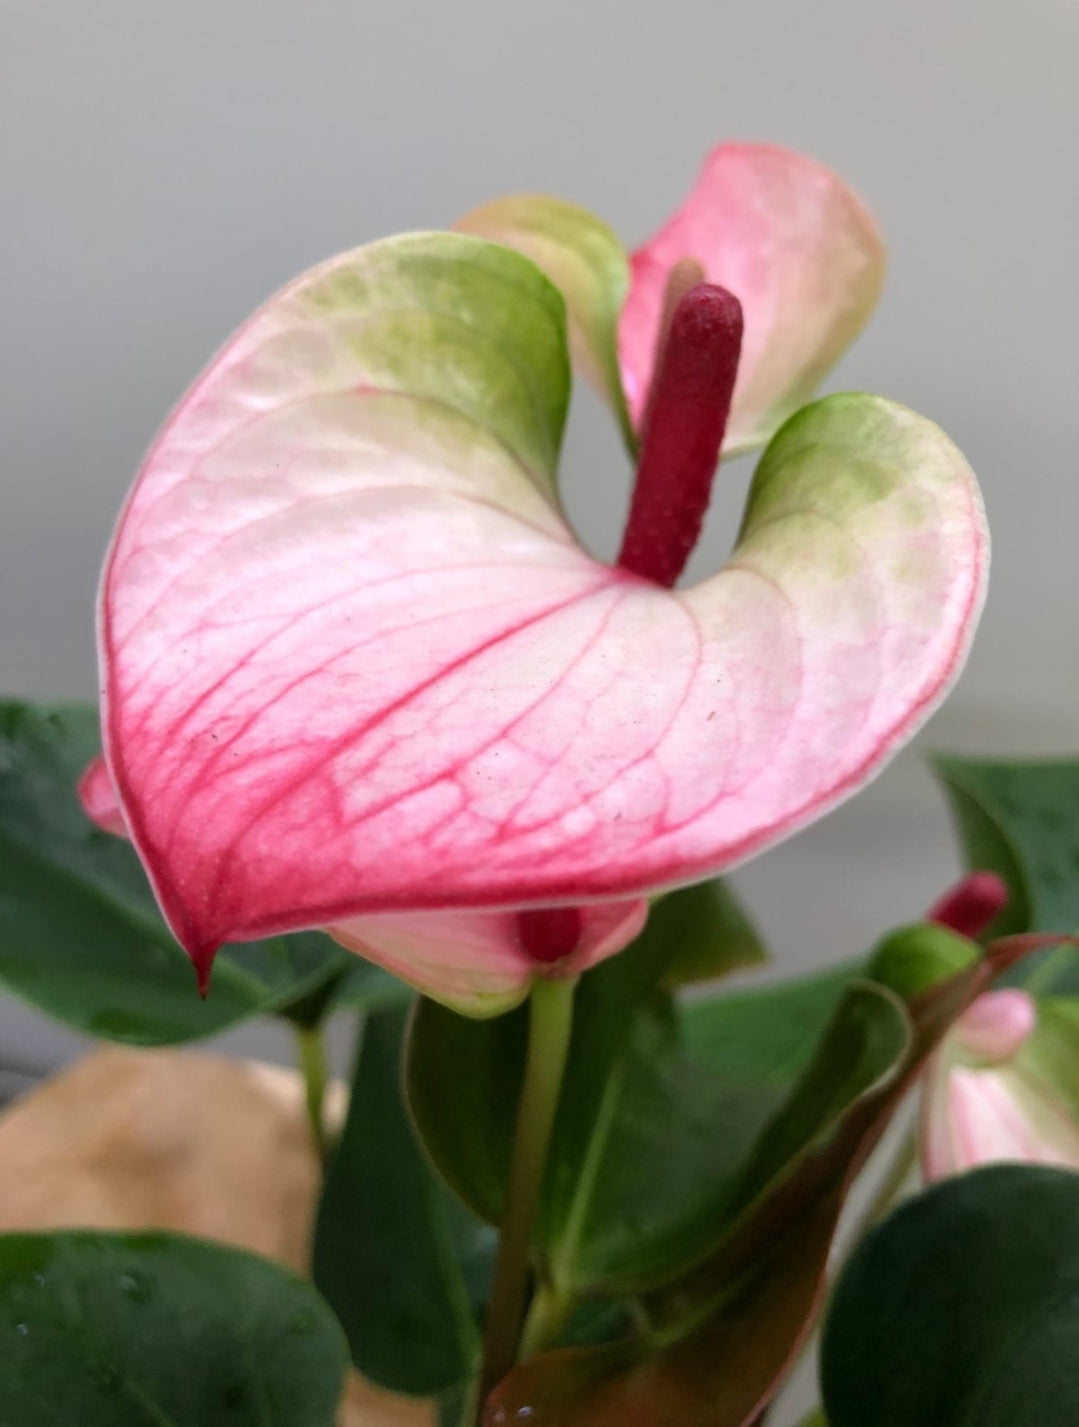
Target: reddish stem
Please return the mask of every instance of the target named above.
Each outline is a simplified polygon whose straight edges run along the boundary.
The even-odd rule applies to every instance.
[[[641,452],[631,507],[618,564],[628,571],[668,588],[675,585],[700,534],[726,427],[741,348],[743,322],[740,301],[720,286],[697,284],[677,300],[657,358],[642,435]],[[682,269],[672,271],[670,292],[674,298]]]

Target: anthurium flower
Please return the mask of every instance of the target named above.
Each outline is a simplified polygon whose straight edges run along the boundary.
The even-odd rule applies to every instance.
[[[615,233],[591,214],[573,204],[543,195],[515,195],[485,204],[459,221],[458,228],[516,247],[534,260],[563,291],[569,310],[574,353],[582,370],[613,404],[632,442],[643,424],[672,271],[686,284],[705,279],[737,294],[745,314],[745,339],[723,445],[727,454],[757,447],[812,396],[826,374],[863,327],[879,297],[885,266],[884,248],[876,224],[858,197],[831,170],[800,154],[772,145],[727,142],[712,149],[689,196],[649,242],[627,255]]]
[[[923,1094],[921,1146],[922,1168],[928,1181],[991,1163],[1013,1161],[1059,1165],[1079,1169],[1079,1010],[1071,998],[1048,998],[1039,1002],[1024,990],[1007,988],[986,993],[977,1000],[955,1026],[929,1069]]]
[[[413,234],[343,254],[304,275],[271,300],[231,339],[181,403],[152,447],[120,518],[103,576],[99,623],[106,765],[122,816],[175,933],[203,972],[220,943],[321,925],[453,1005],[489,1012],[525,995],[531,974],[564,974],[623,945],[640,923],[644,895],[718,871],[802,826],[863,784],[937,704],[964,660],[984,591],[986,535],[978,491],[962,455],[930,422],[877,397],[841,395],[807,408],[784,426],[761,458],[736,550],[724,570],[691,589],[672,591],[708,493],[737,369],[742,314],[732,294],[700,285],[672,305],[643,434],[639,481],[622,566],[601,565],[577,544],[562,512],[555,479],[569,384],[565,303],[550,282],[521,254],[464,234]],[[376,919],[421,916],[394,931],[380,944]]]
[[[521,1002],[535,975],[573,976],[624,947],[641,931],[647,916],[648,902],[640,898],[558,910],[449,911],[357,917],[326,928],[340,944],[376,963],[445,1004],[474,1016],[496,1015]],[[102,830],[127,837],[127,825],[103,757],[89,765],[77,789],[84,811]]]
[[[920,1144],[923,1176],[930,1181],[991,1163],[1013,1161],[1064,1165],[1079,1169],[1079,1004],[1072,998],[1036,998],[1023,989],[1006,988],[983,993],[958,1020],[928,1066],[922,1091]],[[977,871],[963,878],[935,904],[928,918],[970,937],[980,936],[1004,908],[1009,897],[1006,884],[995,874]]]

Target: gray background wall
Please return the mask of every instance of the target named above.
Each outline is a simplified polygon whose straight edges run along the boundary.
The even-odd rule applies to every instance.
[[[646,236],[685,191],[706,148],[724,136],[768,139],[805,149],[837,168],[872,204],[891,243],[891,278],[880,314],[830,384],[883,391],[939,420],[967,452],[984,484],[996,546],[992,593],[975,652],[958,692],[927,734],[935,747],[1032,753],[1075,746],[1079,615],[1072,568],[1079,515],[1075,423],[1079,303],[1075,77],[1079,35],[1078,0],[741,0],[553,0],[527,6],[508,0],[182,0],[0,0],[0,687],[15,695],[88,697],[94,690],[91,608],[97,568],[115,511],[143,448],[170,404],[225,334],[283,280],[329,253],[399,229],[444,225],[477,201],[509,189],[549,189],[594,207],[632,243]],[[955,870],[945,816],[914,750],[863,797],[738,877],[788,968],[840,956],[925,906]],[[564,479],[573,516],[598,552],[614,550],[628,479],[606,416],[587,395],[576,398]],[[0,1004],[0,1055],[44,1064],[72,1052],[72,1041],[23,1010]],[[748,467],[726,471],[696,570],[712,568],[729,543]],[[283,1052],[266,1032],[230,1044]]]

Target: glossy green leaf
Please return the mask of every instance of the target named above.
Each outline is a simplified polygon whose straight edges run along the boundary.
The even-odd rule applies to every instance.
[[[348,1357],[341,1332],[328,1308],[310,1285],[279,1265],[224,1246],[164,1233],[120,1234],[72,1231],[47,1234],[12,1234],[0,1238],[0,1421],[13,1427],[264,1427],[332,1427]]]
[[[996,872],[1008,885],[1010,896],[1008,906],[985,933],[988,938],[1027,930],[1068,933],[1079,927],[1079,760],[1009,762],[939,757],[932,761],[935,772],[947,796],[968,868]],[[1047,951],[1022,963],[1012,979],[1023,984],[1034,982],[1038,990],[1079,993],[1079,951],[1065,949],[1059,952]]]
[[[425,997],[418,1002],[409,1032],[405,1068],[405,1083],[409,1109],[425,1149],[447,1185],[481,1218],[496,1226],[502,1217],[518,1097],[522,1086],[528,1026],[527,1005],[500,1017],[481,1020],[461,1015]]]
[[[998,1166],[945,1181],[908,1202],[862,1242],[844,1270],[830,1310],[822,1348],[822,1377],[825,1405],[832,1427],[865,1427],[869,1403],[873,1427],[1073,1427],[1079,1414],[1079,1174],[1036,1166]]]
[[[357,1063],[348,1117],[331,1166],[318,1217],[314,1255],[314,1280],[338,1315],[349,1341],[355,1366],[366,1376],[388,1389],[416,1395],[431,1395],[452,1390],[472,1372],[479,1346],[477,1310],[485,1295],[495,1238],[448,1194],[424,1157],[407,1116],[401,1094],[400,1055],[405,1013],[395,1007],[368,1018]]]
[[[751,1081],[787,1084],[807,1065],[822,1033],[850,981],[865,970],[865,957],[806,976],[782,980],[762,987],[686,1000],[680,1010],[683,1046],[696,1062],[720,1074]]]
[[[878,988],[854,982],[841,970],[813,988],[817,1007],[831,1003],[831,1012],[809,1027],[809,1053],[798,1056],[779,1038],[777,1056],[758,1055],[752,1071],[714,1045],[702,1064],[685,1045],[681,1025],[653,1003],[642,1007],[626,1028],[594,1116],[589,1109],[589,1081],[570,1082],[559,1122],[558,1154],[546,1190],[544,1249],[547,1275],[563,1293],[645,1289],[706,1254],[723,1237],[733,1217],[808,1145],[821,1128],[899,1060],[905,1044],[890,998],[882,1010]],[[874,959],[888,972],[877,977],[887,991],[903,990],[912,980],[912,965],[924,969],[935,954],[938,979],[955,969],[954,955],[972,956],[970,944],[937,928],[915,926],[890,938]],[[805,1010],[805,986],[797,986],[796,998]]]
[[[353,958],[319,933],[306,933],[229,947],[219,955],[208,1000],[198,998],[192,966],[163,922],[137,857],[128,843],[94,827],[83,814],[74,791],[81,772],[99,749],[96,711],[82,707],[41,707],[8,701],[0,705],[0,985],[75,1028],[103,1038],[144,1045],[180,1043],[208,1036],[253,1015],[275,1011],[312,991],[337,972],[353,966]]]
[[[645,1299],[647,1324],[633,1337],[592,1350],[564,1349],[538,1356],[514,1370],[488,1402],[486,1422],[491,1427],[527,1409],[547,1427],[613,1427],[632,1420],[636,1427],[686,1427],[687,1422],[717,1427],[749,1427],[772,1396],[811,1325],[820,1296],[832,1237],[846,1194],[913,1078],[955,1018],[998,972],[1002,953],[973,962],[923,991],[905,1007],[891,988],[866,981],[853,984],[845,993],[828,1033],[794,1089],[760,1138],[720,1221],[714,1246],[694,1269]],[[895,937],[884,962],[906,980],[926,961],[925,927],[909,929],[909,958],[902,957]],[[940,969],[949,970],[965,941],[953,938]]]
[[[714,878],[670,892],[655,903],[641,938],[654,938],[658,955],[668,961],[668,968],[659,978],[659,985],[672,989],[697,982],[711,981],[735,971],[765,963],[768,953],[757,929],[726,881],[721,878]]]
[[[562,293],[567,305],[571,349],[575,363],[611,404],[630,450],[636,450],[636,438],[624,395],[618,353],[618,321],[629,285],[629,265],[623,246],[612,230],[592,213],[572,203],[551,196],[523,194],[496,199],[471,211],[454,226],[460,230],[518,250],[536,264]]]

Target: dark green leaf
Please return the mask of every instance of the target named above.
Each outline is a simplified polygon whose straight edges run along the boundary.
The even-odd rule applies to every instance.
[[[477,1309],[485,1294],[495,1238],[444,1189],[417,1143],[402,1100],[400,1055],[405,1013],[391,1008],[368,1018],[356,1070],[348,1118],[331,1167],[318,1217],[314,1257],[315,1281],[337,1313],[347,1335],[356,1367],[370,1379],[393,1390],[421,1396],[452,1390],[472,1372],[478,1350]]]
[[[405,1075],[409,1109],[426,1150],[446,1183],[481,1218],[494,1225],[501,1221],[518,1100],[522,1083],[528,1027],[528,1005],[500,1017],[481,1020],[461,1015],[427,998],[419,999],[408,1036]]]
[[[193,969],[163,921],[135,852],[126,842],[94,827],[83,815],[74,790],[78,777],[99,748],[96,712],[87,708],[44,708],[10,702],[0,705],[0,984],[62,1021],[99,1037],[143,1045],[178,1043],[208,1036],[252,1015],[274,1011],[311,991],[354,960],[320,933],[308,933],[227,947],[218,955],[210,995],[204,1004],[197,995]]]
[[[287,1270],[245,1252],[175,1235],[64,1232],[0,1236],[0,1423],[5,1427],[268,1427],[331,1427],[347,1364],[346,1346],[332,1314],[311,1286]]]
[[[1068,933],[1079,927],[1079,761],[1002,762],[939,757],[932,764],[948,798],[968,868],[996,872],[1009,885],[1010,903],[985,933],[989,938],[1027,930]],[[1032,957],[1017,967],[1012,979],[1023,985],[1035,980],[1040,990],[1079,993],[1079,950],[1066,949]]]
[[[701,1065],[725,1076],[755,1082],[789,1084],[807,1064],[849,981],[865,971],[865,957],[807,976],[779,981],[760,988],[685,1000],[680,1012],[683,1044],[688,1054]]]
[[[439,1395],[437,1405],[439,1427],[462,1427],[462,1424],[474,1417],[474,1408],[467,1420],[465,1416],[465,1412],[474,1393],[470,1393],[468,1386],[461,1384]]]
[[[941,1427],[1075,1427],[1079,1412],[1079,1174],[1035,1166],[997,1166],[943,1182],[905,1204],[859,1246],[842,1275],[830,1311],[821,1353],[825,1407],[833,1427]]]
[[[659,985],[669,988],[724,976],[735,970],[764,963],[768,958],[767,951],[755,927],[727,883],[720,877],[667,893],[654,904],[642,937],[652,939],[669,967],[659,979]]]

